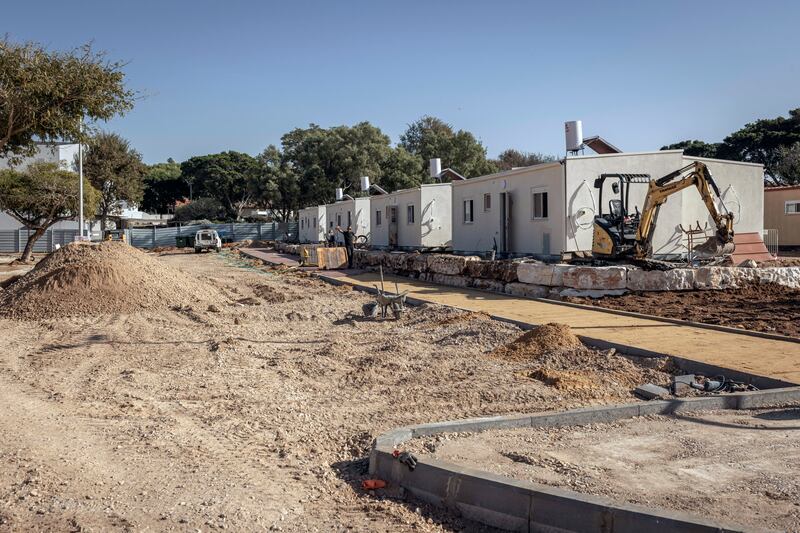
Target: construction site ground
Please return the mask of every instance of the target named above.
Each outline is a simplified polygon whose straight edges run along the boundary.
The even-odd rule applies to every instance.
[[[755,411],[727,411],[694,413],[667,417],[657,416],[629,419],[617,423],[550,429],[495,430],[474,434],[448,434],[408,442],[411,451],[461,465],[519,479],[606,497],[618,503],[630,503],[685,512],[697,516],[747,526],[756,530],[799,531],[800,525],[800,408],[789,407]]]
[[[717,291],[700,290],[696,291],[630,293],[620,296],[609,296],[597,299],[569,297],[567,301],[606,308],[647,314],[696,322],[734,327],[755,331],[774,333],[800,338],[800,289],[794,289],[778,285],[753,285],[742,288]]]
[[[210,255],[169,251],[156,256],[107,242],[111,262],[104,263],[103,253],[56,252],[31,274],[38,274],[0,291],[4,301],[0,328],[0,531],[42,530],[75,531],[136,530],[283,530],[436,531],[480,528],[442,510],[361,491],[360,483],[367,475],[367,456],[373,437],[398,426],[425,422],[632,401],[631,383],[668,381],[670,369],[665,360],[649,359],[634,362],[609,352],[581,351],[567,359],[551,358],[546,366],[524,359],[519,342],[507,357],[495,351],[523,334],[516,326],[492,320],[488,316],[430,304],[411,308],[398,320],[364,319],[361,307],[373,300],[368,294],[239,258],[236,251]],[[70,296],[73,307],[59,300]],[[547,342],[561,344],[557,334]]]
[[[644,317],[627,316],[540,300],[518,298],[495,293],[463,288],[447,287],[396,276],[385,276],[388,287],[393,291],[396,283],[401,291],[407,290],[411,296],[422,301],[453,306],[459,308],[534,325],[556,322],[569,325],[576,334],[616,344],[679,357],[793,383],[800,383],[800,343],[786,340],[773,339],[661,321]],[[338,281],[370,289],[380,282],[379,274],[371,273],[343,275],[331,274]],[[704,308],[713,308],[713,302],[709,300]],[[714,295],[709,291],[708,299],[712,299]]]

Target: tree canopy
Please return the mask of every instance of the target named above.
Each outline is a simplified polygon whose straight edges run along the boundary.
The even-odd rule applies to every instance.
[[[61,169],[56,163],[37,162],[30,165],[23,171],[10,169],[0,171],[0,208],[6,211],[22,224],[35,232],[29,238],[21,258],[24,262],[30,260],[34,244],[46,231],[51,226],[57,222],[73,218],[77,215],[79,208],[79,185],[76,173]],[[94,212],[98,204],[100,193],[84,178],[84,211],[90,213]]]
[[[133,107],[134,93],[126,88],[124,83],[123,62],[107,62],[104,52],[94,52],[89,44],[68,52],[49,51],[37,43],[15,44],[6,39],[0,40],[0,156],[29,156],[35,154],[36,140],[86,140],[79,130],[82,116],[90,120],[107,120],[118,114],[123,114]]]
[[[227,211],[229,215],[236,219],[240,219],[242,210],[250,204],[254,199],[256,191],[256,181],[259,177],[261,168],[257,160],[248,154],[234,151],[227,151],[222,153],[193,157],[181,164],[181,174],[183,178],[193,184],[195,195],[214,198],[220,201]]]
[[[189,197],[189,188],[187,182],[182,178],[180,165],[170,158],[167,162],[149,165],[145,171],[143,178],[144,191],[142,200],[141,209],[148,212],[165,213],[180,200]]]
[[[141,201],[143,194],[143,184],[142,177],[146,168],[141,159],[141,155],[131,147],[129,142],[117,134],[102,132],[90,139],[84,158],[84,174],[90,182],[100,193],[98,208],[98,214],[101,221],[101,229],[105,231],[108,216],[118,213],[123,201],[132,204],[137,204]]]
[[[796,143],[800,143],[800,107],[789,111],[788,118],[782,116],[770,119],[761,119],[751,123],[725,137],[721,143],[707,143],[696,140],[684,141],[666,146],[661,149],[682,149],[689,155],[759,163],[763,164],[767,181],[784,185],[800,183],[800,174],[796,165],[792,164],[795,153],[793,147]]]
[[[418,174],[421,180],[426,180],[428,176],[428,161],[433,158],[441,158],[443,168],[450,168],[467,177],[475,177],[495,172],[498,168],[486,158],[486,149],[470,132],[463,130],[455,131],[451,125],[438,118],[426,115],[409,125],[407,130],[401,135],[399,145],[413,155],[419,158]]]
[[[519,167],[523,167],[556,161],[557,157],[540,153],[522,152],[515,149],[508,149],[500,153],[497,159],[493,161],[494,165],[501,171],[508,170]]]

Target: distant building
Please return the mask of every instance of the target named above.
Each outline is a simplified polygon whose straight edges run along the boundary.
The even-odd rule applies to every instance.
[[[773,187],[764,189],[764,229],[776,229],[778,233],[778,243],[781,248],[800,247],[800,185],[795,186]]]
[[[53,142],[51,143],[37,143],[36,148],[36,152],[33,156],[21,158],[19,162],[12,166],[11,158],[0,158],[0,169],[5,169],[12,168],[23,169],[35,162],[41,162],[56,163],[66,170],[77,170],[75,167],[75,161],[78,154],[78,143]]]

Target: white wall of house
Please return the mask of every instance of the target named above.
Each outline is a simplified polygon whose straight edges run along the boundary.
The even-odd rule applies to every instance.
[[[36,153],[32,156],[22,158],[18,164],[12,166],[9,158],[0,158],[0,169],[5,169],[12,168],[23,169],[32,163],[37,162],[43,162],[56,163],[66,170],[74,170],[73,164],[78,153],[78,143],[41,143],[37,144]]]
[[[301,243],[318,243],[325,240],[326,225],[325,221],[327,209],[325,205],[309,207],[300,210],[299,215],[299,239]]]
[[[563,247],[564,251],[590,250],[592,242],[591,216],[579,213],[598,209],[598,192],[593,188],[594,180],[604,173],[649,173],[652,179],[657,179],[697,160],[706,163],[720,190],[724,203],[734,214],[734,228],[737,233],[760,232],[763,227],[763,166],[756,164],[688,157],[678,150],[644,153],[628,153],[572,157],[566,159],[566,220]],[[690,187],[670,197],[660,209],[653,241],[654,256],[668,256],[686,253],[686,243],[681,227],[695,226],[699,221],[701,229],[707,222],[710,234],[715,226],[696,188]],[[629,211],[634,213],[634,207],[642,208],[647,190],[647,184],[634,184],[631,189]],[[607,180],[603,192],[603,212],[608,213],[608,200],[612,198],[611,180]]]
[[[600,196],[594,186],[595,179],[606,173],[625,173],[648,174],[655,180],[698,160],[706,164],[719,187],[724,204],[734,215],[736,233],[760,232],[763,227],[763,166],[756,164],[688,157],[679,150],[640,153],[627,153],[570,157],[563,161],[521,168],[452,184],[453,249],[462,252],[483,252],[492,250],[497,241],[498,250],[502,251],[501,238],[503,225],[500,204],[500,193],[509,193],[512,202],[507,251],[518,254],[534,254],[557,255],[563,252],[592,250],[593,217],[600,212]],[[686,253],[686,242],[680,227],[708,224],[709,234],[714,231],[714,224],[696,188],[690,187],[671,197],[661,207],[653,240],[654,254],[663,257]],[[635,207],[642,208],[647,191],[647,183],[632,184],[628,210],[633,213]],[[534,216],[535,195],[547,192],[547,216]],[[612,180],[606,180],[602,196],[602,212],[608,213],[608,201],[615,196],[611,190]],[[472,221],[466,221],[464,203],[472,200]],[[484,209],[485,195],[489,195],[488,208]]]
[[[370,197],[360,197],[353,200],[345,200],[331,204],[326,205],[326,231],[339,225],[344,230],[350,224],[356,236],[360,236],[365,235],[370,243]],[[343,243],[341,234],[337,233],[336,239],[338,243]]]
[[[389,236],[391,224],[391,208],[397,208],[397,239],[396,246],[400,248],[415,248],[450,247],[452,243],[452,213],[451,205],[452,195],[450,183],[427,184],[417,188],[396,191],[387,195],[371,196],[370,221],[372,236],[371,245],[378,247],[387,247],[391,245]],[[413,210],[413,219],[409,218]]]
[[[504,223],[503,210],[501,198],[503,194],[509,196],[511,204],[508,226],[507,251],[519,254],[543,254],[548,255],[560,253],[563,231],[563,192],[564,176],[562,163],[556,162],[517,169],[462,181],[452,181],[452,230],[453,250],[463,252],[485,252],[494,249],[496,242],[498,251],[502,251],[502,238]],[[546,193],[546,213],[534,211],[535,195],[540,203]],[[472,220],[468,220],[466,205],[470,201],[472,206]]]

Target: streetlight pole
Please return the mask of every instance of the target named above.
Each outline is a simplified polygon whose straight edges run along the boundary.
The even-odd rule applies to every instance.
[[[83,121],[83,117],[81,115],[79,127],[79,146],[78,150],[79,160],[78,164],[79,168],[79,232],[80,240],[82,241],[84,237],[84,201],[83,180],[84,182],[83,173],[83,156],[82,141]]]

